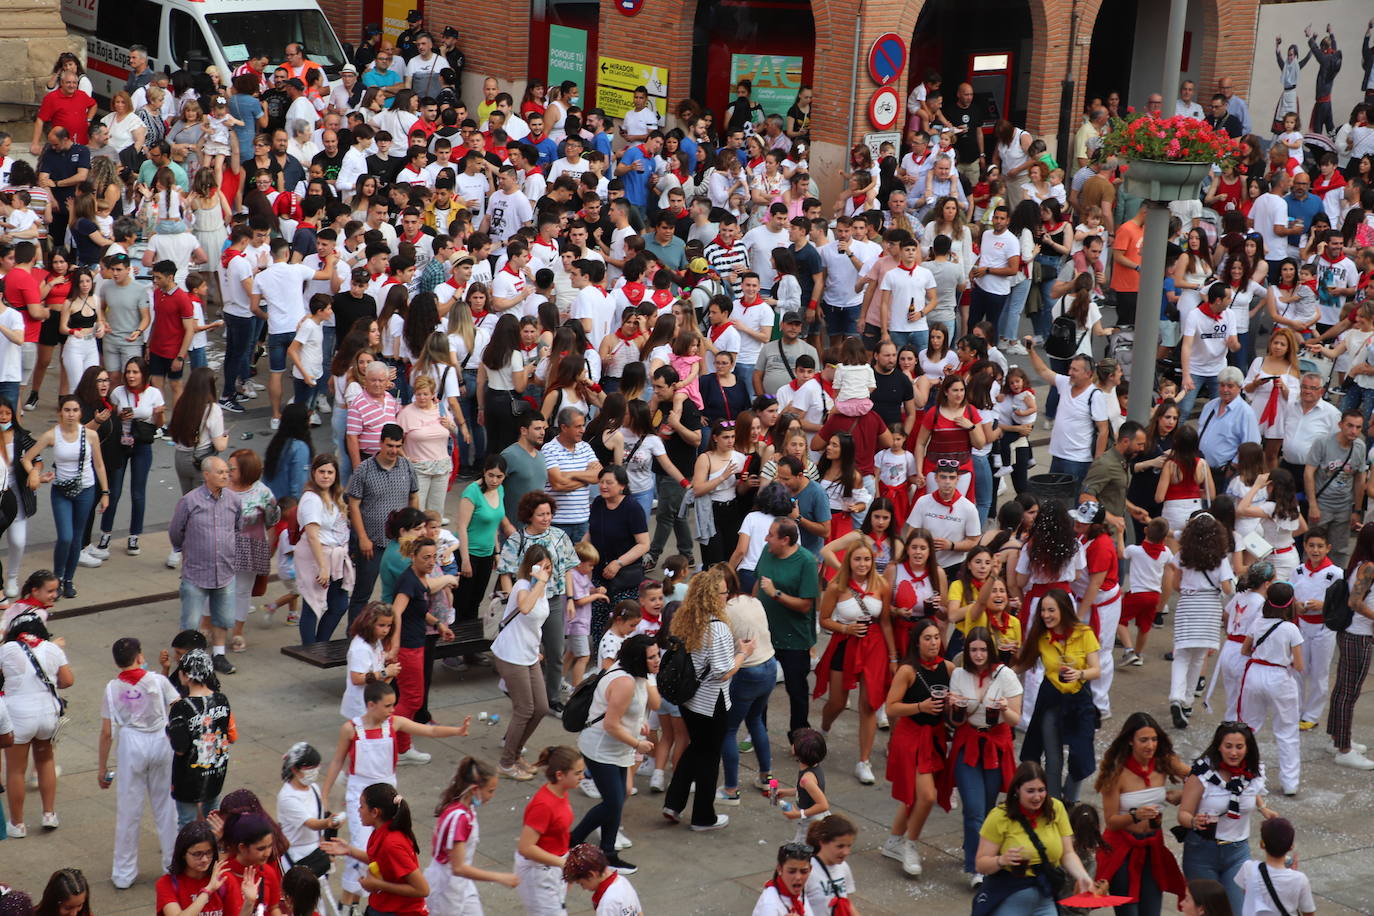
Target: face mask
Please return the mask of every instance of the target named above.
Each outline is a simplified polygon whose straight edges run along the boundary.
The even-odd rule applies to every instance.
[[[580,103],[580,96],[575,95],[570,98],[570,105],[574,106],[578,106]]]
[[[10,422],[0,423],[0,430],[7,431],[12,427],[13,424],[11,420]]]
[[[470,807],[475,810],[483,805],[483,800],[475,791],[470,798]]]
[[[313,767],[309,768],[301,768],[299,771],[299,777],[304,784],[308,785],[312,785],[317,782],[319,775],[319,767]]]

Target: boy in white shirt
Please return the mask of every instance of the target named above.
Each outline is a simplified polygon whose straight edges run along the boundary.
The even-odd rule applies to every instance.
[[[319,419],[313,413],[317,384],[323,374],[323,326],[325,321],[332,317],[332,298],[325,294],[317,294],[311,297],[309,304],[310,315],[300,321],[293,340],[288,349],[288,355],[293,365],[294,403],[303,405],[312,412],[311,425],[318,425]]]
[[[778,389],[775,394],[782,414],[790,413],[796,416],[804,431],[814,434],[819,431],[824,422],[826,411],[832,405],[816,376],[815,359],[809,354],[803,354],[797,357],[794,366],[795,378]]]
[[[614,306],[604,287],[606,268],[604,263],[584,258],[573,261],[571,276],[572,284],[577,293],[570,311],[570,317],[580,321],[589,340],[601,341],[611,334]]]
[[[1240,916],[1255,916],[1285,913],[1291,916],[1309,916],[1317,912],[1308,877],[1288,864],[1288,856],[1294,845],[1295,829],[1289,820],[1276,817],[1263,821],[1260,828],[1261,845],[1265,861],[1247,860],[1233,880],[1244,892],[1244,901]]]
[[[1143,666],[1147,636],[1162,607],[1161,596],[1164,571],[1175,556],[1165,543],[1169,530],[1169,522],[1162,518],[1154,518],[1145,526],[1145,536],[1142,544],[1126,546],[1124,556],[1129,566],[1129,582],[1122,600],[1122,610],[1118,628],[1117,641],[1125,647],[1121,665]],[[1131,640],[1129,627],[1133,621],[1136,625],[1138,634],[1135,640]]]

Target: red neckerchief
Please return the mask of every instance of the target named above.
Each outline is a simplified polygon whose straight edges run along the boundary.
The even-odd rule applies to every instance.
[[[708,333],[712,342],[716,342],[725,331],[732,326],[732,322],[726,321],[719,325],[711,327]]]
[[[665,289],[663,290],[655,290],[650,298],[657,308],[661,310],[665,308],[670,307],[675,298],[670,290]]]
[[[221,267],[227,270],[230,264],[235,257],[244,256],[244,251],[232,247],[225,250],[221,258]]]
[[[1018,807],[1021,814],[1029,824],[1032,830],[1036,830],[1038,818],[1040,811],[1028,811],[1018,803]]]
[[[123,670],[118,674],[118,680],[132,686],[137,685],[148,672],[142,668],[135,668],[131,669]]]
[[[857,195],[853,195],[851,198],[852,203],[856,208],[862,205],[867,199],[866,194],[861,194]]]
[[[763,300],[759,297],[752,301],[747,301],[741,298],[740,304],[742,309],[746,309],[763,304]]]
[[[602,295],[604,297],[608,295],[604,285],[600,284],[592,284],[590,288],[598,290]]]
[[[1155,771],[1156,761],[1153,757],[1149,760],[1147,766],[1142,766],[1135,760],[1134,756],[1129,756],[1126,760],[1124,765],[1126,769],[1140,777],[1144,782],[1147,788],[1150,786],[1150,781],[1152,776]]]
[[[113,403],[106,397],[102,397],[102,406],[113,413],[115,409]]]
[[[148,389],[149,385],[145,382],[143,388],[136,390],[126,387],[126,392],[133,395],[134,402],[134,407],[138,406],[142,393]]]
[[[1318,282],[1315,278],[1308,281],[1304,281],[1300,284],[1307,287],[1316,293],[1318,286]]]
[[[655,157],[649,152],[644,144],[637,144],[637,147],[645,159],[651,159]]]
[[[997,674],[1001,667],[1000,665],[995,664],[988,670],[978,674],[978,679],[977,686],[981,689],[983,684],[986,679],[990,679]]]
[[[793,378],[789,383],[790,390],[796,391],[800,388],[803,383],[800,379]]]
[[[986,617],[989,624],[989,628],[999,633],[1004,633],[1008,630],[1011,619],[1009,608],[1004,608],[1000,617],[1000,626],[998,622],[999,618],[993,610],[989,609],[986,613]]]
[[[952,509],[957,502],[961,497],[956,488],[952,498],[947,502],[941,498],[938,488],[930,494],[938,504],[944,506],[948,509]]]
[[[955,373],[962,376],[967,374],[971,366],[977,361],[976,357],[965,362],[961,363]]]
[[[522,279],[521,275],[516,271],[512,270],[509,262],[503,266],[502,271],[511,275],[518,279]]]
[[[918,582],[925,582],[929,577],[928,573],[924,572],[919,574],[909,565],[909,559],[903,559],[903,566],[913,581]]]
[[[1052,644],[1056,642],[1067,644],[1069,633],[1060,634],[1052,630],[1048,630],[1047,632]]]
[[[370,275],[370,281],[375,283],[375,282],[386,274],[382,272]]]
[[[918,657],[917,659],[919,666],[927,670],[932,671],[936,670],[946,661],[941,657],[937,656],[933,662],[928,663],[923,659]]]
[[[647,292],[647,287],[641,282],[627,282],[621,288],[621,292],[631,304],[637,306],[642,302]]]
[[[764,157],[757,157],[748,161],[747,166],[752,169],[760,165],[764,162]]]
[[[1162,553],[1167,545],[1163,542],[1152,542],[1144,539],[1141,544],[1142,550],[1152,559],[1157,559]]]
[[[645,609],[641,608],[641,615],[642,619],[652,624],[657,624],[661,623],[662,618],[661,614],[656,616],[651,614]]]
[[[805,916],[807,911],[804,897],[792,895],[775,877],[766,883],[765,888],[770,887],[774,888],[780,898],[788,904],[787,915],[792,916]]]
[[[19,634],[19,639],[25,643],[29,648],[35,648],[43,642],[43,640],[33,634],[25,633]]]
[[[485,318],[490,313],[485,310],[478,311],[470,309],[474,323],[478,322]]]
[[[1336,258],[1331,258],[1324,250],[1321,257],[1330,264],[1334,265],[1345,259],[1344,253],[1340,252]]]
[[[626,336],[622,328],[615,331],[615,336],[625,343],[631,342],[637,339],[641,334],[637,331],[629,336]]]
[[[424,235],[423,230],[417,230],[413,238],[407,238],[404,234],[400,234],[399,241],[406,242],[412,244],[416,244]]]
[[[1212,312],[1210,307],[1212,303],[1208,302],[1204,302],[1200,304],[1200,308],[1203,312],[1214,320],[1219,320],[1225,312],[1227,308],[1223,307],[1217,312]]]
[[[1307,560],[1303,564],[1306,568],[1309,574],[1315,574],[1326,568],[1330,567],[1334,565],[1328,556],[1323,558],[1322,564],[1314,568],[1310,564]]]
[[[849,588],[857,595],[860,600],[860,604],[862,605],[862,599],[872,596],[874,596],[875,593],[869,591],[852,581],[849,584]]]
[[[1237,768],[1233,768],[1223,762],[1218,768],[1218,772],[1230,778],[1242,778],[1248,780],[1254,778],[1254,775],[1243,766]]]

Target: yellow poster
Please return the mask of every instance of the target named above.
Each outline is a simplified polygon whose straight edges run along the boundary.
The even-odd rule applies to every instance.
[[[628,111],[633,110],[633,89],[625,89],[613,86],[609,86],[604,83],[598,83],[596,95],[596,106],[605,112],[607,116],[618,119],[622,119]],[[666,98],[651,96],[649,100],[650,105],[655,108],[661,118],[666,118]]]
[[[647,89],[649,95],[662,98],[667,96],[668,76],[668,68],[604,56],[598,58],[598,66],[597,79],[599,84],[606,84],[628,90],[632,90],[641,85]]]
[[[413,0],[383,0],[382,24],[383,34],[383,40],[394,45],[400,34],[407,29],[406,17],[411,9],[418,8]]]

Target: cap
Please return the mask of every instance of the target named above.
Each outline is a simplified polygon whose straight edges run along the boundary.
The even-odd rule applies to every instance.
[[[341,69],[341,73],[352,73],[356,75],[358,71],[357,70],[356,66],[350,63],[351,64],[345,64]]]
[[[803,317],[799,311],[789,311],[784,314],[781,320],[781,323],[803,323]]]
[[[419,22],[422,18],[420,11],[412,9],[407,13],[406,22]]]
[[[375,37],[382,34],[382,29],[379,25],[373,24],[369,24],[364,27],[364,37],[367,38]]]
[[[304,84],[302,80],[298,78],[292,77],[284,82],[283,85],[294,88],[300,91],[304,91]]]
[[[703,275],[709,272],[710,268],[708,263],[705,258],[693,258],[688,265],[688,270],[694,273]]]
[[[1068,512],[1069,517],[1074,521],[1084,524],[1093,524],[1102,520],[1105,514],[1101,504],[1095,501],[1089,500],[1078,505]]]
[[[441,33],[443,37],[459,38],[459,34],[458,30],[452,26],[446,26]]]

